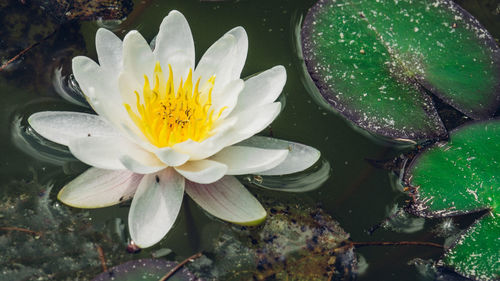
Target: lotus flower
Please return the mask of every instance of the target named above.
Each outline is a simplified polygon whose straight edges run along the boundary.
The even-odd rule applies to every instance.
[[[185,191],[198,205],[217,218],[240,225],[255,225],[265,220],[266,212],[257,200],[234,176],[245,174],[278,175],[301,171],[312,165],[320,156],[316,149],[304,145],[254,135],[268,126],[280,112],[281,104],[275,101],[285,84],[286,74],[284,67],[276,66],[244,81],[240,77],[247,56],[248,42],[245,30],[240,26],[230,30],[208,49],[195,68],[195,53],[192,35],[185,17],[177,11],[173,11],[162,21],[153,52],[147,41],[136,31],[130,31],[122,41],[110,31],[99,28],[95,40],[99,64],[84,56],[75,57],[72,62],[73,73],[88,101],[98,115],[74,112],[38,112],[29,117],[29,122],[33,129],[48,140],[67,146],[75,157],[92,167],[62,188],[57,197],[65,204],[80,208],[96,208],[110,206],[133,197],[129,213],[129,228],[132,239],[139,247],[149,247],[161,240],[172,227],[179,212]]]

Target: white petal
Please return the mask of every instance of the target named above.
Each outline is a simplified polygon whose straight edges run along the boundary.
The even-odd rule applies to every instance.
[[[200,160],[214,155],[225,147],[232,145],[250,137],[266,128],[276,117],[280,113],[281,106],[279,102],[268,104],[248,110],[242,112],[231,118],[226,118],[221,125],[221,131],[201,142],[197,142],[190,140],[173,145],[176,150],[190,155],[190,160]]]
[[[248,49],[248,37],[246,32],[243,27],[236,27],[226,33],[234,36],[236,40],[236,47],[237,47],[233,66],[230,79],[232,80],[240,78],[241,72],[244,66],[246,60]]]
[[[90,168],[85,172],[63,187],[58,194],[58,199],[69,206],[80,208],[99,208],[114,205],[132,198],[143,176],[125,170],[115,171],[106,170],[94,168]]]
[[[226,165],[214,161],[208,160],[201,160],[197,161],[190,161],[185,164],[181,166],[175,167],[178,172],[186,178],[191,181],[204,184],[212,183],[222,178],[225,174],[228,168]]]
[[[157,147],[150,143],[150,142],[144,135],[137,127],[134,123],[132,126],[131,126],[123,120],[125,122],[119,123],[118,127],[125,136],[132,142],[137,144],[143,148],[148,151],[153,152],[157,149]]]
[[[190,155],[190,160],[201,160],[206,158],[218,152],[227,146],[228,138],[229,133],[236,122],[236,118],[229,119],[224,120],[210,133],[215,134],[201,142],[197,142],[190,139],[181,143],[178,143],[173,146],[173,149],[182,153]]]
[[[144,74],[149,78],[150,83],[155,82],[152,78],[153,70],[154,72],[155,60],[152,51],[149,45],[139,32],[133,30],[128,33],[125,37],[123,41],[123,70],[132,73],[134,77],[139,83],[139,84],[144,85]]]
[[[166,169],[155,174],[146,175],[140,183],[132,202],[128,218],[130,235],[133,241],[140,247],[149,247],[160,241],[172,227],[178,215],[183,198],[184,190],[184,178],[178,174],[172,169]]]
[[[280,112],[281,108],[281,104],[278,102],[268,104],[257,107],[252,108],[248,110],[243,111],[234,116],[237,121],[233,128],[234,132],[228,132],[228,136],[230,139],[229,143],[225,144],[228,146],[234,144],[250,137],[258,133],[263,130],[273,122]]]
[[[236,59],[237,45],[236,38],[230,34],[226,34],[212,45],[205,53],[199,62],[193,76],[195,82],[201,77],[201,85],[215,74],[215,83],[213,91],[216,92],[223,88],[226,84],[232,80],[232,68]]]
[[[162,67],[167,72],[169,63],[172,67],[176,81],[175,85],[178,85],[182,76],[185,79],[190,68],[194,70],[195,56],[195,51],[193,37],[188,23],[184,16],[179,12],[174,10],[169,13],[162,21],[159,32],[156,38],[156,46],[154,51],[155,59],[159,61]]]
[[[109,82],[102,78],[107,76],[101,69],[98,64],[88,57],[82,56],[77,56],[72,59],[72,70],[80,88],[93,108],[99,115],[103,115],[105,112],[105,107],[110,105],[109,101],[106,97],[113,94],[113,90]]]
[[[125,118],[126,112],[121,101],[120,95],[116,82],[115,84],[116,78],[110,72],[104,71],[92,60],[86,57],[81,56],[73,58],[72,63],[73,74],[89,103],[98,115],[102,116],[115,125]]]
[[[140,94],[141,102],[144,102],[142,92],[143,88],[143,84],[140,84],[139,80],[137,80],[133,72],[127,71],[122,71],[119,75],[117,83],[118,83],[118,88],[120,92],[120,95],[122,102],[121,106],[124,107],[124,103],[130,105],[132,110],[137,114],[137,97],[134,91],[136,91]]]
[[[232,175],[238,175],[256,173],[271,169],[284,161],[288,153],[288,149],[264,149],[245,146],[231,146],[225,148],[209,159],[222,163],[228,166],[228,170],[225,174]]]
[[[114,71],[116,75],[119,73],[122,67],[122,41],[112,32],[104,28],[100,28],[97,32],[95,41],[98,58],[100,66],[105,69],[109,71]]]
[[[245,86],[239,97],[237,106],[234,112],[239,112],[254,107],[274,102],[280,94],[286,82],[286,69],[282,66],[276,66],[259,74],[245,81]]]
[[[229,82],[220,92],[213,94],[212,103],[215,114],[219,114],[222,109],[225,109],[221,113],[219,118],[223,119],[230,114],[235,107],[238,101],[239,96],[244,87],[244,82],[240,79]]]
[[[256,225],[261,223],[266,217],[266,211],[254,196],[233,176],[227,176],[212,184],[199,184],[187,181],[186,184],[186,191],[191,198],[199,205],[209,213],[223,220],[242,225]]]
[[[316,149],[312,147],[298,143],[267,137],[259,136],[255,136],[238,144],[238,145],[256,147],[270,149],[287,149],[289,152],[285,160],[279,165],[272,169],[263,172],[259,172],[260,175],[279,175],[295,173],[305,170],[317,162],[320,156],[320,152]]]
[[[28,121],[30,125],[34,130],[45,138],[54,142],[67,146],[71,140],[89,136],[118,136],[119,132],[112,127],[108,122],[99,116],[91,114],[74,112],[57,112],[48,111],[44,112],[39,112],[34,114],[29,117]]]
[[[156,150],[155,153],[158,158],[164,163],[169,166],[178,166],[182,165],[188,161],[189,159],[189,155],[176,151],[173,149],[169,147],[164,147],[166,148],[161,148]]]
[[[151,163],[146,161],[142,161],[135,158],[133,158],[129,155],[122,155],[124,156],[120,156],[119,160],[122,165],[128,170],[132,171],[139,174],[149,174],[154,173],[166,168],[166,165],[163,163]]]
[[[75,77],[81,89],[86,96],[95,96],[96,91],[106,90],[109,87],[105,84],[101,83],[102,72],[100,66],[96,62],[89,58],[84,56],[77,56],[72,59],[72,70]],[[105,89],[98,89],[103,87]]]
[[[116,170],[130,168],[122,164],[123,157],[134,159],[136,162],[142,164],[142,166],[147,166],[151,167],[153,171],[166,167],[166,165],[159,161],[154,154],[133,143],[122,137],[85,137],[73,140],[69,144],[70,150],[74,156],[83,162],[89,165],[103,169],[111,169]],[[131,169],[129,169],[135,172],[143,172]]]

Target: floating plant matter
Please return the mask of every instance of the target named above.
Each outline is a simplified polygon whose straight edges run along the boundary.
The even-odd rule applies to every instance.
[[[207,254],[213,261],[196,260],[189,266],[193,272],[208,280],[306,280],[310,281],[323,280],[350,280],[355,277],[356,265],[356,257],[352,247],[345,244],[348,240],[349,236],[335,220],[318,208],[309,208],[299,204],[287,206],[273,201],[264,201],[269,216],[263,225],[255,227],[236,227],[224,229],[214,241],[213,249]]]
[[[15,181],[1,186],[2,201],[0,203],[0,246],[2,250],[0,257],[0,280],[35,280],[46,281],[50,280],[71,281],[81,278],[80,280],[88,280],[101,270],[101,262],[99,258],[99,249],[104,249],[107,257],[119,262],[125,258],[124,246],[120,243],[115,234],[92,225],[91,218],[87,212],[74,213],[66,206],[50,198],[51,184],[43,185],[36,182]]]
[[[441,264],[452,268],[459,273],[467,277],[479,280],[497,280],[500,276],[500,203],[499,199],[500,189],[500,121],[494,120],[469,124],[452,131],[449,143],[439,143],[425,150],[412,161],[405,175],[406,182],[410,185],[410,189],[414,202],[412,211],[416,214],[427,217],[442,217],[483,211],[485,214],[460,236],[456,242],[446,251]]]
[[[478,119],[491,117],[496,111],[500,103],[500,51],[494,39],[471,15],[449,0],[415,1],[408,0],[392,1],[381,1],[319,0],[309,11],[303,23],[301,35],[303,55],[309,74],[321,93],[320,100],[360,127],[373,133],[390,138],[417,141],[446,136],[447,132],[436,110],[431,93],[471,118]]]

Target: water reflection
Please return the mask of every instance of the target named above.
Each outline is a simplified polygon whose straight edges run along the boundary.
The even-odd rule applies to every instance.
[[[61,166],[69,162],[77,161],[76,160],[65,146],[59,145],[49,141],[40,136],[28,125],[23,125],[23,117],[18,115],[13,118],[11,126],[11,133],[12,143],[19,149],[34,158],[41,161],[55,165]]]
[[[52,83],[52,84],[55,91],[65,100],[76,105],[88,107],[88,104],[85,99],[84,95],[79,86],[73,74],[67,75],[63,75],[62,66],[55,68]]]
[[[322,157],[315,165],[303,172],[279,176],[270,176],[250,175],[242,177],[243,182],[263,188],[274,190],[292,192],[305,192],[314,190],[320,187],[327,181],[331,174],[331,168],[329,162]]]

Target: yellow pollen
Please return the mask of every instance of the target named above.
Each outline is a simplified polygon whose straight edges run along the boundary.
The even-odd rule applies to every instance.
[[[177,143],[183,142],[189,139],[199,142],[210,136],[210,132],[214,124],[220,117],[225,108],[220,109],[218,113],[214,113],[214,109],[212,109],[212,92],[215,80],[215,76],[213,76],[200,88],[200,78],[193,86],[192,73],[192,68],[184,82],[181,81],[176,93],[174,89],[174,78],[171,66],[169,64],[169,71],[168,80],[166,81],[159,62],[157,62],[153,73],[154,81],[152,89],[147,76],[143,75],[145,80],[142,95],[143,101],[137,91],[134,92],[136,96],[136,100],[135,111],[130,104],[123,104],[132,120],[150,142],[157,147],[170,147]]]

